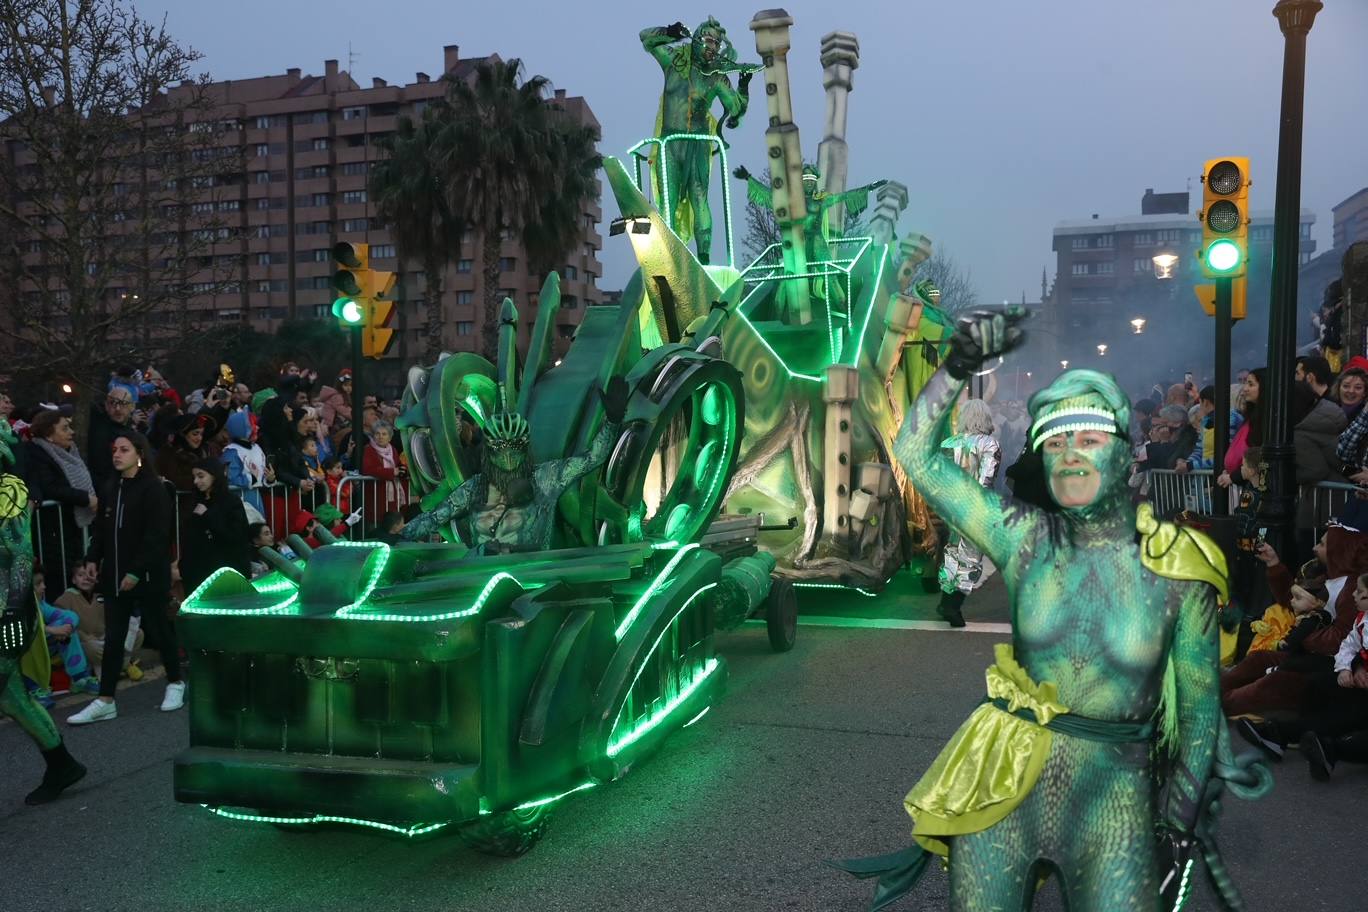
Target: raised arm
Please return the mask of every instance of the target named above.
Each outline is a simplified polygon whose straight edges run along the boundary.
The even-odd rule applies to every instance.
[[[1011,571],[1011,561],[1037,533],[1045,518],[1039,511],[999,496],[995,491],[982,487],[940,450],[940,442],[949,436],[951,411],[970,373],[990,357],[994,357],[1019,344],[1020,332],[1012,337],[1001,314],[970,318],[975,324],[972,329],[962,324],[951,340],[952,351],[944,366],[936,372],[915,401],[895,441],[893,451],[914,486],[943,520],[979,547],[1004,571]]]
[[[649,27],[639,32],[639,37],[644,49],[656,59],[663,69],[670,67],[673,55],[670,45],[689,36],[688,28],[677,22],[670,26],[664,27]]]
[[[733,174],[737,179],[746,181],[747,197],[750,202],[768,209],[772,204],[772,193],[769,187],[754,177],[743,164],[734,169]]]
[[[537,468],[539,486],[549,489],[548,493],[556,496],[585,475],[601,466],[608,458],[617,438],[620,425],[616,422],[605,421],[591,442],[588,453],[546,463]]]
[[[1217,727],[1222,723],[1219,674],[1219,631],[1214,589],[1207,584],[1193,583],[1184,585],[1170,656],[1175,674],[1178,731],[1174,765],[1170,777],[1164,815],[1165,822],[1180,833],[1192,833],[1200,812],[1200,798],[1210,776],[1217,743]]]
[[[464,518],[472,509],[478,476],[473,476],[463,483],[450,494],[434,509],[418,516],[404,526],[400,536],[407,541],[424,541],[441,529],[448,527],[451,522]]]

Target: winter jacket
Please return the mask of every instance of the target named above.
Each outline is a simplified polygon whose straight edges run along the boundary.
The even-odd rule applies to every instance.
[[[1205,417],[1202,422],[1202,432],[1196,446],[1187,461],[1192,470],[1212,470],[1215,463],[1214,413]],[[1233,408],[1230,412],[1228,442],[1235,437],[1243,423],[1243,415]]]
[[[204,505],[204,513],[196,513],[194,506],[187,512],[181,528],[180,570],[187,596],[218,568],[229,567],[248,577],[250,572],[249,537],[247,521],[241,499],[231,491],[206,499],[198,496],[195,500],[195,506]]]
[[[132,424],[118,425],[109,416],[102,406],[92,406],[90,416],[86,446],[84,450],[91,476],[97,487],[97,493],[103,490],[107,481],[115,474],[112,466],[111,447],[116,432],[132,429]]]
[[[1296,480],[1299,485],[1312,484],[1328,480],[1344,480],[1337,470],[1341,464],[1335,452],[1339,437],[1347,425],[1342,409],[1329,400],[1320,399],[1312,409],[1293,429],[1293,438],[1296,454]]]
[[[1230,474],[1233,478],[1237,477],[1249,444],[1249,437],[1252,425],[1248,422],[1244,422],[1234,436],[1227,451],[1223,468],[1226,473]]]
[[[150,585],[155,590],[167,591],[170,583],[170,547],[172,528],[172,502],[166,487],[154,473],[144,470],[130,479],[117,475],[108,481],[101,491],[98,515],[92,526],[92,539],[85,561],[99,564],[100,590],[109,599],[116,597],[122,577],[130,574],[136,577],[140,585]]]
[[[34,441],[23,443],[24,457],[22,461],[24,468],[23,476],[31,498],[39,502],[49,500],[56,501],[66,506],[85,506],[92,491],[84,491],[73,488],[54,458]]]
[[[197,451],[187,449],[178,437],[176,442],[157,451],[156,466],[158,472],[165,481],[169,482],[177,492],[190,492],[195,490],[193,484],[193,467],[209,455],[203,446]]]
[[[352,412],[351,405],[344,393],[340,390],[329,386],[325,386],[320,389],[321,409],[321,419],[330,432],[335,432],[350,424]],[[343,423],[339,424],[339,417]]]
[[[1353,597],[1354,586],[1353,581],[1358,575],[1368,571],[1368,533],[1353,531],[1332,525],[1327,531],[1327,577],[1331,580],[1345,576],[1346,582],[1333,600],[1333,621],[1330,626],[1307,637],[1303,643],[1305,652],[1334,657],[1359,612]]]

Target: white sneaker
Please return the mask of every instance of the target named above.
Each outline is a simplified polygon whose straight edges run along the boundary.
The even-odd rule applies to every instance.
[[[75,725],[82,725],[117,718],[117,710],[116,703],[112,701],[106,702],[96,698],[88,704],[84,709],[68,718],[68,724]]]
[[[161,711],[166,712],[176,711],[182,708],[184,704],[184,695],[186,687],[185,682],[174,682],[167,685],[165,695],[160,707]]]

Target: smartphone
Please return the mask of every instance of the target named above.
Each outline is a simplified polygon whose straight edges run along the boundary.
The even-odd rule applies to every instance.
[[[1266,537],[1268,529],[1265,527],[1258,528],[1257,544],[1262,544],[1266,543]]]
[[[1193,372],[1185,372],[1185,383],[1190,384],[1194,382],[1194,376]]]

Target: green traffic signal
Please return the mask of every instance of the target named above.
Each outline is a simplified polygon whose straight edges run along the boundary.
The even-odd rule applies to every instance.
[[[1241,264],[1242,252],[1240,245],[1231,240],[1223,239],[1218,239],[1207,248],[1206,257],[1206,264],[1211,271],[1218,273],[1227,273],[1233,271]]]
[[[332,308],[333,315],[343,323],[353,325],[361,323],[364,317],[363,309],[358,301],[349,297],[340,297],[334,301]]]

